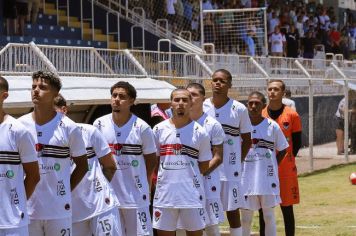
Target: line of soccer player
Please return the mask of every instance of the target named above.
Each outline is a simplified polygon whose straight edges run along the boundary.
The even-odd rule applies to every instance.
[[[284,216],[286,236],[294,235],[294,221],[293,204],[299,203],[299,195],[295,157],[301,144],[301,123],[297,113],[282,104],[285,86],[282,80],[269,80],[267,91],[269,102],[267,106],[265,96],[256,90],[248,96],[247,107],[241,103],[228,97],[228,92],[231,87],[232,77],[228,71],[221,69],[214,72],[211,82],[213,97],[205,99],[205,88],[197,82],[173,91],[171,95],[172,116],[156,125],[152,130],[145,121],[131,113],[130,109],[136,98],[136,89],[127,82],[119,82],[110,87],[112,113],[96,119],[93,125],[75,123],[66,116],[67,109],[65,100],[59,93],[62,85],[60,79],[51,73],[39,71],[33,74],[31,93],[34,111],[17,119],[3,112],[3,104],[8,96],[9,87],[6,80],[0,76],[0,186],[2,190],[0,194],[0,236],[68,236],[109,235],[116,236],[153,235],[153,227],[158,236],[174,236],[177,229],[185,229],[188,236],[202,235],[204,229],[207,236],[220,235],[218,225],[224,221],[224,210],[230,226],[230,236],[249,235],[253,211],[260,210],[261,235],[276,235],[276,226],[273,207],[280,205]],[[158,166],[156,189],[152,198],[153,212],[149,211],[151,176]]]

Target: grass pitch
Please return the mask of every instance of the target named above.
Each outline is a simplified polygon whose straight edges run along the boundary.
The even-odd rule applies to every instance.
[[[351,185],[349,178],[350,172],[356,172],[356,163],[345,165],[335,166],[328,169],[299,177],[300,193],[301,204],[294,206],[295,217],[296,221],[296,236],[356,236],[356,185]],[[276,215],[277,227],[278,235],[284,235],[284,227],[282,215],[279,207],[275,209]],[[252,231],[258,232],[258,217],[256,212],[253,221]],[[228,226],[227,221],[223,226]]]

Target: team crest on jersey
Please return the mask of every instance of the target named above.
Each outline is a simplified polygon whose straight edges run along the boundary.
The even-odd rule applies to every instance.
[[[118,156],[121,155],[123,145],[118,143],[119,144],[116,144],[110,145],[112,151],[112,155],[113,154]]]
[[[288,130],[286,129],[288,129],[290,124],[288,123],[290,122],[283,122],[283,125],[284,129]]]
[[[174,144],[173,146],[172,144],[172,149],[174,154],[177,155],[181,155],[182,150],[182,146],[184,145],[181,144]]]
[[[268,151],[265,156],[267,157],[265,158],[271,158],[271,155]]]
[[[162,213],[161,212],[160,210],[156,209],[154,213],[154,218],[156,222],[159,221],[160,218]]]
[[[43,144],[37,143],[35,146],[35,148],[38,154],[38,157],[41,157],[43,152]]]

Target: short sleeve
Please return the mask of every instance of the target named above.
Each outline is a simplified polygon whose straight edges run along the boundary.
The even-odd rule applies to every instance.
[[[153,131],[154,139],[156,147],[156,156],[160,156],[160,150],[159,146],[160,148],[159,137],[159,130],[158,126],[154,126]]]
[[[292,133],[301,132],[302,130],[302,126],[300,116],[297,114],[299,113],[293,112],[292,119],[293,119],[292,124]]]
[[[247,109],[244,107],[245,108],[241,110],[240,115],[240,127],[239,125],[240,132],[241,134],[248,133],[252,132],[253,129],[252,128],[251,122],[249,117]]]
[[[276,150],[280,151],[285,149],[289,147],[289,145],[282,131],[278,125],[276,124],[274,127],[275,132],[274,133],[274,141]]]
[[[153,133],[153,132],[150,127],[146,127],[142,132],[141,134],[142,144],[143,155],[148,154],[155,153],[157,152],[155,140]]]
[[[211,139],[211,144],[214,145],[219,145],[223,143],[225,138],[225,134],[223,129],[220,123],[216,122],[213,126],[212,128]]]
[[[22,163],[26,163],[38,161],[36,149],[35,151],[35,141],[31,135],[28,131],[22,131],[18,139],[18,148],[21,160]]]
[[[212,156],[210,143],[210,139],[208,135],[205,131],[205,130],[200,134],[200,138],[199,155],[198,161],[201,162],[208,161],[212,159]]]
[[[110,148],[102,133],[95,127],[94,126],[94,131],[91,138],[94,151],[95,151],[97,157],[100,158],[105,156],[111,152]]]
[[[73,158],[81,156],[86,155],[86,149],[85,145],[80,128],[77,126],[73,128],[69,135],[69,145],[71,157],[73,157]]]

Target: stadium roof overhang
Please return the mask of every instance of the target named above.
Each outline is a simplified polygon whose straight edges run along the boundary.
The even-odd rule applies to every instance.
[[[164,81],[161,81],[148,78],[110,78],[88,77],[61,76],[63,86],[60,92],[67,100],[68,104],[75,105],[100,105],[109,104],[110,100],[110,87],[118,81],[127,81],[135,87],[137,91],[137,96],[136,103],[149,103],[168,102],[171,93],[175,88],[174,86]],[[9,96],[5,101],[4,107],[13,108],[32,107],[31,94],[31,90],[32,80],[30,76],[3,76],[8,80],[10,89]]]

